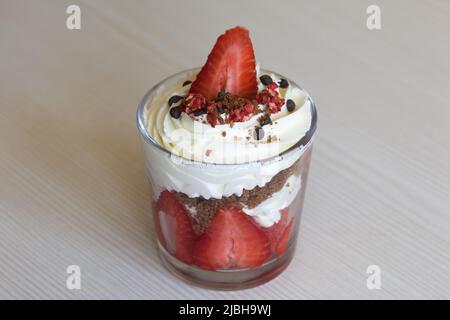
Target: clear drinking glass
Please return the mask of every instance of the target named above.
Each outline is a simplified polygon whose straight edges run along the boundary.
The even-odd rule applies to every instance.
[[[317,117],[316,108],[310,96],[306,94],[311,110],[311,123],[309,131],[294,145],[287,150],[269,159],[238,164],[216,164],[189,160],[175,155],[161,147],[148,132],[146,122],[147,109],[152,107],[152,101],[160,95],[165,89],[186,78],[186,74],[197,71],[194,69],[181,72],[166,78],[148,91],[139,104],[137,112],[137,124],[142,140],[147,175],[150,186],[150,192],[153,205],[149,210],[153,215],[161,259],[166,267],[174,274],[182,279],[200,286],[217,289],[230,290],[252,287],[266,282],[277,276],[288,266],[294,254],[299,228],[312,151],[312,141],[316,127]],[[204,265],[193,247],[195,242],[204,230],[196,230],[191,237],[183,237],[183,249],[177,248],[177,238],[184,230],[164,213],[165,206],[169,206],[170,198],[182,199],[176,209],[189,217],[187,221],[191,221],[193,230],[196,229],[195,216],[190,215],[189,206],[184,204],[192,201],[202,204],[203,208],[211,207],[217,209],[221,202],[215,198],[206,199],[200,196],[192,199],[173,187],[179,181],[189,178],[191,190],[199,187],[199,195],[205,183],[212,184],[221,182],[221,177],[233,173],[236,177],[249,172],[264,173],[275,168],[281,169],[267,184],[275,189],[281,184],[290,188],[289,205],[273,209],[281,217],[278,222],[269,227],[261,226],[255,222],[255,226],[267,235],[268,246],[261,250],[254,250],[265,253],[262,262],[260,253],[258,265],[242,268],[237,262],[235,266],[224,268],[212,268]],[[249,191],[240,196],[228,197],[227,206],[242,206],[241,199],[245,196],[246,201],[252,202],[252,197],[257,197],[266,191],[263,186],[256,186],[258,192]],[[267,200],[277,203],[277,197],[281,196],[277,190],[271,194]],[[254,220],[249,214],[247,219]],[[264,70],[263,72],[274,73],[270,71]],[[293,85],[293,81],[287,80]]]

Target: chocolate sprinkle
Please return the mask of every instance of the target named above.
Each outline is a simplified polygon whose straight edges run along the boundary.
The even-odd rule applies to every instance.
[[[259,78],[261,82],[262,83],[267,86],[268,85],[272,83],[273,82],[272,78],[268,75],[263,75]]]
[[[271,123],[271,119],[270,116],[266,115],[262,117],[261,122],[261,126],[263,126]]]
[[[178,95],[175,95],[171,97],[168,101],[168,105],[171,106],[173,104],[178,102],[183,99],[183,97]]]
[[[192,83],[192,81],[189,80],[185,81],[182,85],[183,87],[188,85]]]
[[[264,136],[264,130],[260,127],[256,127],[253,134],[255,140],[261,140]]]
[[[279,87],[282,88],[287,88],[289,86],[289,82],[285,79],[281,79],[279,82]]]
[[[227,92],[222,90],[222,91],[219,92],[217,96],[218,99],[224,99],[227,94]]]
[[[291,112],[295,110],[295,102],[293,100],[289,99],[288,99],[286,103],[287,109],[290,113]]]
[[[195,111],[194,112],[194,116],[200,116],[207,113],[206,109],[202,108],[203,109],[199,109]]]
[[[180,107],[174,107],[170,109],[170,114],[173,118],[178,119],[179,119],[181,115],[181,111],[182,112]]]

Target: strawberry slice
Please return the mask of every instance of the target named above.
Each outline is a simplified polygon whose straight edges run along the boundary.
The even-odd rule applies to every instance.
[[[179,259],[187,263],[192,263],[192,249],[195,239],[195,235],[192,227],[191,218],[184,206],[180,204],[172,192],[166,190],[161,193],[157,203],[157,208],[155,220],[158,225],[156,227],[160,234],[161,242],[169,252]]]
[[[249,99],[255,99],[257,91],[257,84],[255,66],[255,58],[252,43],[250,39],[248,30],[241,27],[235,27],[227,31],[218,38],[216,43],[208,57],[207,61],[192,84],[189,93],[201,94],[208,100],[214,99],[217,95],[222,90],[241,97]]]
[[[202,268],[215,270],[219,269],[242,268],[251,268],[260,266],[269,256],[270,252],[268,239],[264,232],[240,209],[236,207],[232,206],[220,209],[215,215],[205,232],[199,237],[194,246],[193,253],[194,263]]]
[[[288,223],[288,208],[285,208],[280,210],[281,217],[279,221],[275,224],[270,227],[265,229],[268,238],[270,242],[271,250],[273,252],[275,252],[279,241]]]
[[[161,228],[160,218],[160,214],[159,210],[158,205],[155,201],[152,206],[153,210],[154,224],[159,241],[163,247],[167,249],[167,245]]]
[[[293,225],[294,220],[292,218],[289,224],[284,231],[276,247],[275,253],[276,251],[277,256],[280,256],[286,252],[288,248],[289,240]]]

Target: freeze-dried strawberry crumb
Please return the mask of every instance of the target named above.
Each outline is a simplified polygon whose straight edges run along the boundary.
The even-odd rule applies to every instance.
[[[200,94],[195,94],[189,93],[186,97],[182,105],[182,106],[187,114],[190,114],[199,109],[203,108],[206,102],[206,99]]]
[[[256,96],[257,102],[260,104],[266,105],[267,109],[265,110],[268,111],[269,115],[280,111],[285,102],[285,100],[279,96],[279,92],[276,90],[279,86],[275,83],[277,82],[272,82]]]
[[[244,106],[240,107],[236,107],[230,110],[229,117],[230,121],[235,122],[243,122],[248,120],[253,114],[254,109],[254,105],[251,103],[246,103]]]
[[[273,90],[275,90],[279,87],[276,82],[273,82],[268,85],[268,89]]]
[[[227,92],[223,92],[217,96],[214,100],[207,101],[201,94],[188,94],[181,105],[181,109],[192,117],[195,117],[207,113],[206,122],[214,127],[218,124],[223,124],[227,123],[232,127],[235,122],[243,122],[249,120],[254,115],[262,112],[257,106],[256,100],[250,100],[237,96],[231,94]]]
[[[215,113],[208,113],[207,118],[208,123],[213,127],[215,127],[216,126],[218,121],[217,116]]]
[[[254,105],[250,103],[247,103],[244,107],[245,112],[248,114],[249,114],[253,113]]]
[[[212,113],[217,111],[217,106],[215,102],[213,101],[209,101],[207,105],[207,111],[208,113]]]

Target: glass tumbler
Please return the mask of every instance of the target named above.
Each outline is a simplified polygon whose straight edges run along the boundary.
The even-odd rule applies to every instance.
[[[148,91],[139,104],[137,112],[137,125],[142,140],[147,177],[150,185],[151,205],[148,210],[153,215],[160,256],[167,269],[184,280],[202,287],[226,290],[242,289],[259,285],[272,279],[281,273],[288,265],[293,257],[297,240],[312,151],[312,141],[316,127],[317,115],[315,106],[310,96],[306,93],[304,108],[311,108],[311,119],[310,128],[302,138],[290,148],[268,159],[236,164],[219,164],[196,161],[180,157],[161,147],[147,129],[147,115],[154,99],[160,99],[165,90],[186,79],[187,73],[191,74],[197,70],[193,69],[175,74],[165,79]],[[202,196],[204,188],[220,188],[224,181],[237,181],[247,176],[264,176],[268,172],[276,172],[266,183],[227,197],[218,195],[207,198]],[[260,205],[264,205],[263,215],[255,214]],[[183,192],[187,188],[191,191],[188,193]],[[291,85],[296,84],[288,80]]]

